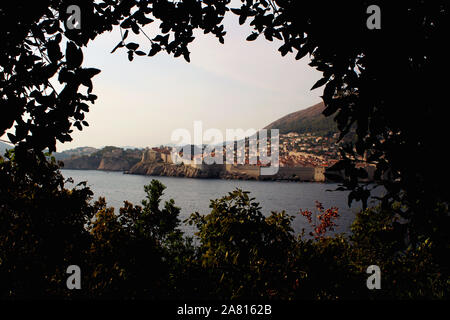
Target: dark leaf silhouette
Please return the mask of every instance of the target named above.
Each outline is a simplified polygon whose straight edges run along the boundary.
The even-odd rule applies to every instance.
[[[81,66],[83,59],[83,55],[81,49],[76,46],[73,42],[69,42],[67,43],[66,52],[66,58],[67,66],[69,69],[73,69],[78,67]]]
[[[248,36],[246,40],[249,41],[251,41],[256,40],[259,34],[254,32],[249,36]]]
[[[126,44],[126,47],[131,50],[136,50],[139,46],[139,44],[135,43],[130,43]]]

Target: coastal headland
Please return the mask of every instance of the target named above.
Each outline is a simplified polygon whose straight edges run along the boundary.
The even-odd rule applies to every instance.
[[[189,178],[216,179],[263,180],[261,181],[280,180],[306,182],[327,182],[328,180],[325,174],[327,169],[325,166],[287,166],[282,162],[276,175],[261,175],[261,166],[257,165],[243,164],[212,164],[196,163],[192,161],[174,164],[172,158],[169,148],[151,148],[126,150],[115,147],[107,147],[91,154],[85,154],[78,156],[72,156],[72,158],[62,159],[63,163],[63,168],[68,169],[121,171],[127,174],[134,174],[154,176],[185,177]],[[370,180],[373,176],[373,170],[367,169]]]
[[[178,177],[201,178],[237,179],[252,180],[280,180],[303,181],[314,181],[321,182],[325,181],[324,171],[324,167],[280,167],[277,174],[273,175],[261,175],[261,166],[245,164],[209,164],[189,162],[173,163],[172,157],[168,149],[151,148],[143,151],[142,159],[124,173],[135,174],[140,174],[156,176],[173,176]]]

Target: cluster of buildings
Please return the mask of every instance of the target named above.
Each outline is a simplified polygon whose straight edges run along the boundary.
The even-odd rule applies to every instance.
[[[309,133],[300,134],[293,132],[289,133],[280,135],[280,161],[283,166],[288,166],[293,167],[298,166],[329,167],[338,161],[339,157],[337,142],[338,140],[338,133],[328,136],[320,136]]]
[[[141,163],[161,163],[171,165],[182,165],[193,168],[201,171],[210,177],[232,178],[253,179],[276,179],[306,181],[325,181],[324,167],[312,166],[285,166],[283,160],[277,162],[277,164],[271,163],[261,162],[260,153],[256,148],[249,148],[248,143],[246,146],[229,150],[224,146],[222,150],[215,150],[209,153],[204,150],[196,150],[202,152],[192,153],[190,157],[186,157],[182,152],[176,153],[171,147],[147,148],[143,153]],[[267,145],[266,160],[271,159],[271,155],[276,153],[279,154],[279,149],[275,144],[272,148],[269,141]],[[212,163],[205,160],[206,157],[223,160]],[[227,159],[227,151],[233,153],[232,157],[228,154],[233,160]]]
[[[278,153],[278,164],[277,172],[272,178],[307,181],[325,181],[325,170],[338,162],[339,156],[337,143],[338,139],[338,134],[326,136],[320,136],[309,133],[300,134],[291,132],[287,134],[279,134],[279,144],[271,146],[269,138],[267,142],[267,152],[265,152],[266,159],[271,159],[271,153]],[[180,164],[200,170],[211,176],[230,176],[260,179],[264,168],[273,165],[261,163],[260,158],[261,154],[258,148],[249,146],[249,142],[247,138],[244,143],[236,143],[231,150],[226,147],[217,146],[213,151],[208,153],[205,148],[191,146],[191,157],[185,157],[182,152],[176,153],[172,148],[162,146],[158,148],[145,149],[141,162],[160,162],[170,164]],[[224,159],[211,165],[205,161],[206,157],[215,157],[216,153],[220,153],[216,159]],[[373,175],[373,168],[368,168],[369,177]],[[229,154],[227,161],[227,152],[232,152],[232,158]]]
[[[162,147],[158,148],[154,147],[155,148],[146,148],[143,153],[142,155],[141,162],[158,162],[173,163],[172,158],[172,151],[170,147]]]

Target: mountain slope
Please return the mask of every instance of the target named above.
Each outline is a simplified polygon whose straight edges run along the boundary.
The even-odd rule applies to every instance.
[[[325,117],[322,113],[325,107],[323,101],[308,108],[295,112],[289,114],[273,122],[263,129],[279,129],[281,134],[285,134],[289,132],[306,133],[313,133],[319,135],[325,135],[337,132],[337,128],[335,122],[333,121],[333,117]]]

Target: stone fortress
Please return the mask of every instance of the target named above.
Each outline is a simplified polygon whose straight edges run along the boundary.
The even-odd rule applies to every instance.
[[[141,162],[158,162],[173,163],[171,153],[169,149],[151,148],[146,148],[143,152]]]
[[[170,148],[166,147],[164,148],[148,148],[143,151],[141,161],[132,168],[128,173],[155,175],[182,176],[205,178],[246,179],[261,180],[289,180],[300,181],[321,182],[325,182],[325,167],[292,167],[280,166],[277,174],[270,176],[261,175],[261,165],[239,164],[206,164],[202,161],[201,156],[193,157],[191,161],[181,158],[178,154],[173,154]],[[172,161],[178,157],[180,163],[176,164]]]

